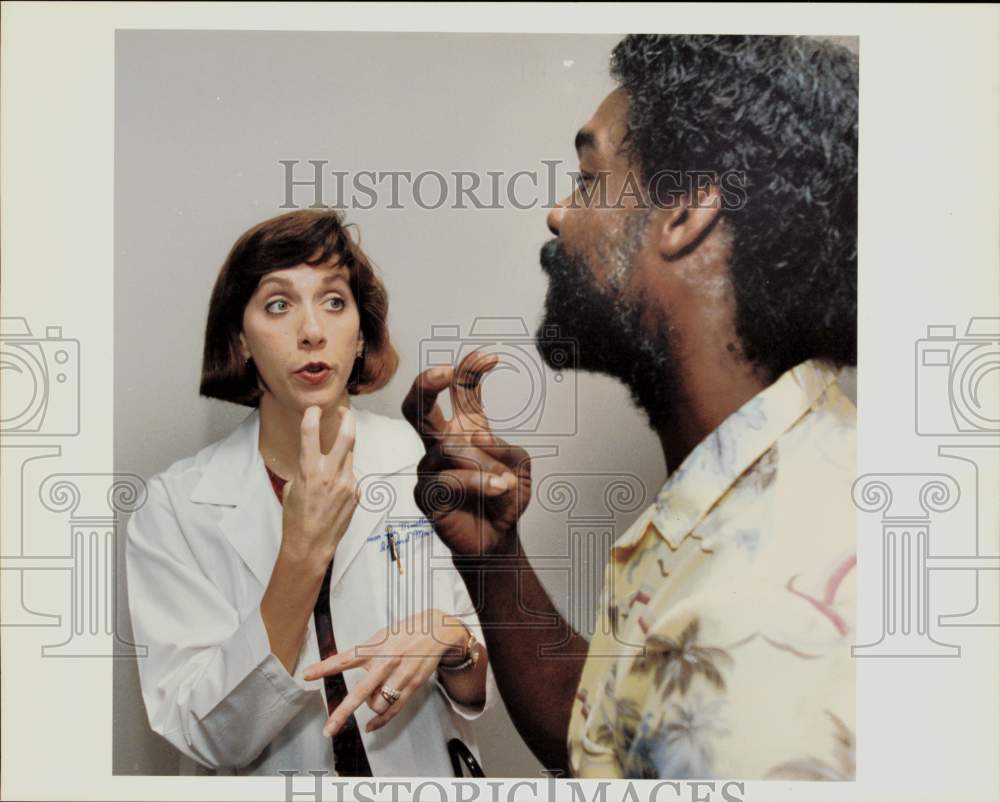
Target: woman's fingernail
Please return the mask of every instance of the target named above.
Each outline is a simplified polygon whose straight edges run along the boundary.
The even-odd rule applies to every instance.
[[[501,491],[506,489],[506,482],[503,477],[495,476],[491,476],[488,482],[490,488],[494,490]]]

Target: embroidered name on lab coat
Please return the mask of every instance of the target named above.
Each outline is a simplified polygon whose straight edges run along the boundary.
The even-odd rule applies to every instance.
[[[366,540],[367,544],[377,544],[380,552],[386,551],[389,546],[389,536],[393,537],[396,548],[401,547],[412,541],[429,537],[434,532],[429,519],[421,518],[416,520],[398,521],[391,524],[387,524],[383,532],[370,535]]]

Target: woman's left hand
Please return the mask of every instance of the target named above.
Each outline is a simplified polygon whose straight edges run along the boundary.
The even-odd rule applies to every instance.
[[[367,641],[344,653],[339,653],[305,668],[303,679],[312,680],[336,674],[352,668],[362,667],[369,673],[346,697],[330,716],[323,733],[329,737],[339,731],[358,707],[365,702],[377,715],[367,723],[366,731],[371,732],[381,728],[400,712],[413,694],[431,677],[445,653],[462,649],[469,639],[469,632],[460,620],[437,609],[431,609],[418,614],[399,624],[397,634],[390,634],[384,627]],[[391,704],[380,694],[383,687],[397,690],[401,695]]]

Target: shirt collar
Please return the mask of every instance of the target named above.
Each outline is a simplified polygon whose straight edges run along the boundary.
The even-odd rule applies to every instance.
[[[628,549],[636,545],[651,523],[672,548],[676,548],[743,473],[750,467],[789,429],[807,412],[837,379],[838,371],[817,360],[808,360],[791,369],[733,413],[697,446],[668,478],[659,492],[656,500],[615,544],[615,549]]]

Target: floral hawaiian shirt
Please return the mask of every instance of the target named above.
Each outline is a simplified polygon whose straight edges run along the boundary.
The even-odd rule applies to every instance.
[[[809,360],[792,369],[725,420],[669,477],[655,501],[614,545],[607,568],[602,603],[572,713],[568,740],[572,769],[580,777],[852,780],[854,776],[855,676],[851,654],[855,617],[855,525],[850,491],[855,471],[856,409],[836,385],[837,374],[822,363]]]

